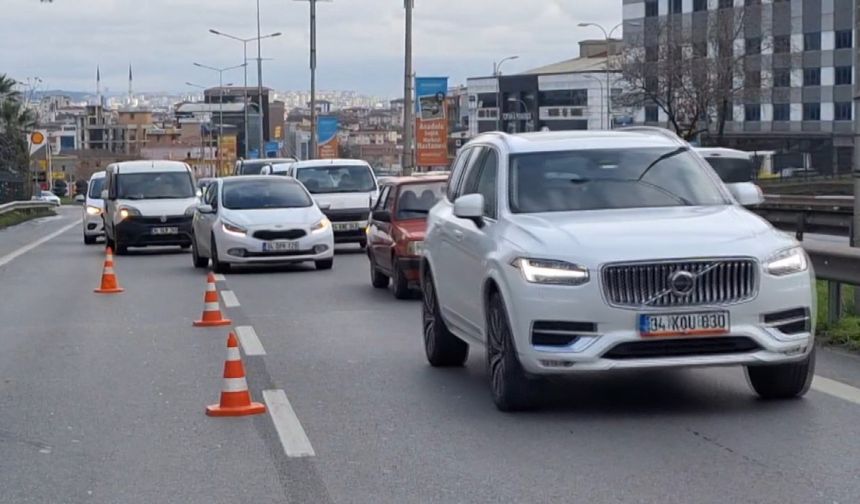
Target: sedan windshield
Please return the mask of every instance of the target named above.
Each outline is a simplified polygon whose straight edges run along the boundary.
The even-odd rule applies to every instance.
[[[511,157],[510,206],[513,213],[529,213],[586,210],[679,206],[720,205],[728,203],[717,183],[687,149],[650,148],[584,150],[515,155]]]
[[[436,182],[438,183],[416,184],[409,184],[401,187],[397,204],[397,219],[401,220],[416,219],[425,219],[432,208],[445,194],[445,182]]]
[[[186,172],[143,172],[122,174],[117,177],[117,198],[122,199],[140,200],[145,199],[180,199],[191,198],[195,196],[195,190],[190,175]]]
[[[312,206],[313,202],[307,194],[298,184],[280,179],[272,179],[268,180],[253,180],[243,181],[239,180],[223,183],[223,204],[226,209],[236,210],[274,209],[295,208],[303,208]]]
[[[351,166],[331,166],[302,168],[297,171],[297,178],[312,194],[329,193],[369,192],[376,189],[376,185],[369,167],[361,165]]]
[[[88,195],[89,198],[96,199],[101,199],[101,193],[104,188],[104,184],[105,178],[95,178],[91,180]]]

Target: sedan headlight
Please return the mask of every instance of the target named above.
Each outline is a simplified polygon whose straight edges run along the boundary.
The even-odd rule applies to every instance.
[[[783,276],[795,273],[806,271],[808,267],[808,260],[805,251],[800,247],[790,248],[777,253],[768,259],[764,267],[768,273],[775,276]]]
[[[324,217],[318,222],[311,226],[311,232],[314,233],[322,232],[331,227],[331,223],[328,218]]]
[[[590,277],[588,269],[581,266],[563,261],[538,259],[518,258],[511,264],[520,270],[525,280],[531,283],[574,286],[585,284],[589,281]]]
[[[247,229],[227,221],[222,220],[222,228],[225,233],[236,236],[241,237],[245,237],[247,234]]]
[[[128,206],[124,206],[119,209],[119,216],[121,220],[125,220],[131,217],[142,215],[139,210],[133,207]]]
[[[102,209],[98,207],[92,206],[87,206],[86,209],[87,214],[92,216],[96,216],[101,214],[102,213]]]
[[[412,256],[422,256],[424,248],[424,241],[410,241],[407,245],[407,255]]]

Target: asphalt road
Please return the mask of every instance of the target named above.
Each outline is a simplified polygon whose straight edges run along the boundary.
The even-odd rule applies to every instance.
[[[825,350],[821,353],[815,389],[802,401],[762,402],[750,392],[740,369],[616,373],[560,380],[547,387],[541,411],[504,415],[495,409],[488,395],[482,350],[473,351],[466,368],[439,370],[427,366],[421,346],[419,301],[400,301],[370,286],[366,257],[356,251],[343,251],[329,273],[301,267],[233,272],[218,284],[231,306],[226,312],[243,331],[243,341],[256,355],[244,357],[254,399],[282,389],[292,408],[241,420],[205,417],[204,407],[218,399],[227,329],[195,329],[190,324],[202,311],[205,274],[192,268],[188,253],[147,251],[117,258],[116,269],[125,294],[103,297],[93,294],[104,258],[101,246],[84,247],[76,221],[80,209],[63,209],[61,216],[0,232],[0,503],[218,503],[225,502],[368,503],[598,502],[605,503],[857,503],[860,485],[860,357]],[[66,232],[10,259],[21,247],[69,226]],[[314,456],[293,458],[307,440]]]

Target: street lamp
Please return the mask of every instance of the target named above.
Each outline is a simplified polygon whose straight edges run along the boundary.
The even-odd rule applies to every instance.
[[[578,24],[579,27],[595,27],[601,30],[605,38],[607,55],[606,53],[605,73],[607,92],[605,97],[607,114],[607,129],[612,129],[611,106],[610,60],[610,41],[614,32],[625,24],[623,22],[618,24],[608,31],[601,25],[597,23],[587,22],[583,22]],[[638,26],[638,23],[634,22],[632,23],[628,23],[629,26]]]
[[[501,66],[507,61],[515,60],[519,58],[518,54],[517,55],[509,56],[501,59],[498,63],[494,62],[493,71],[493,76],[501,76]]]
[[[194,66],[216,72],[219,76],[219,89],[220,93],[219,106],[219,124],[218,151],[218,171],[223,167],[223,158],[221,146],[221,143],[223,135],[223,106],[224,94],[223,73],[227,71],[245,67],[245,64],[222,68],[213,67],[194,62]]]
[[[316,31],[316,3],[322,1],[332,1],[330,0],[293,0],[296,1],[304,1],[309,2],[310,8],[310,46],[311,96],[311,142],[309,159],[314,159],[317,157],[318,143],[316,127],[317,120],[316,103],[316,70],[317,62]]]
[[[209,141],[207,142],[202,131],[201,132],[201,165],[205,164],[206,156],[206,149],[207,143],[211,149],[211,137],[212,135],[210,127],[210,132]],[[186,81],[185,84],[187,86],[199,89],[205,91],[209,87]],[[232,83],[228,83],[224,86],[228,87],[233,85]],[[207,176],[213,176],[213,173],[207,172]],[[202,128],[202,121],[201,123],[201,130]],[[210,118],[210,124],[211,122],[211,116]],[[223,93],[222,96],[223,99]]]
[[[598,78],[592,75],[586,74],[581,75],[586,79],[591,80],[597,83],[600,91],[601,103],[604,101],[604,89],[603,82]],[[605,120],[606,118],[602,112],[602,105],[601,108],[600,115],[601,125],[601,129],[605,129]]]
[[[500,130],[501,126],[501,113],[502,109],[501,104],[501,84],[500,80],[501,74],[501,66],[507,61],[515,60],[520,57],[517,55],[513,55],[501,59],[498,63],[494,61],[493,68],[493,76],[496,77],[497,93],[496,99],[497,107],[496,130]]]
[[[245,67],[244,76],[243,100],[245,105],[244,110],[244,134],[245,138],[244,147],[244,157],[249,158],[249,132],[248,125],[249,121],[248,110],[248,77],[247,64],[248,60],[247,51],[247,43],[254,41],[260,41],[264,39],[279,37],[283,33],[277,32],[262,36],[247,38],[242,38],[213,29],[209,29],[210,33],[215,35],[224,37],[242,43],[243,47],[244,67]],[[262,105],[262,71],[261,62],[262,58],[258,58],[258,91],[260,138],[260,157],[262,157],[263,128]]]

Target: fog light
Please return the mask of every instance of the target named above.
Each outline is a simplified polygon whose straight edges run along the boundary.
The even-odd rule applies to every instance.
[[[541,365],[546,366],[544,367],[567,368],[573,366],[573,363],[568,361],[550,360],[540,360]]]
[[[227,251],[228,255],[230,255],[238,257],[244,257],[246,254],[246,250],[241,248],[232,248]]]
[[[325,252],[329,249],[327,245],[317,245],[313,247],[313,252],[316,254],[320,254]]]

